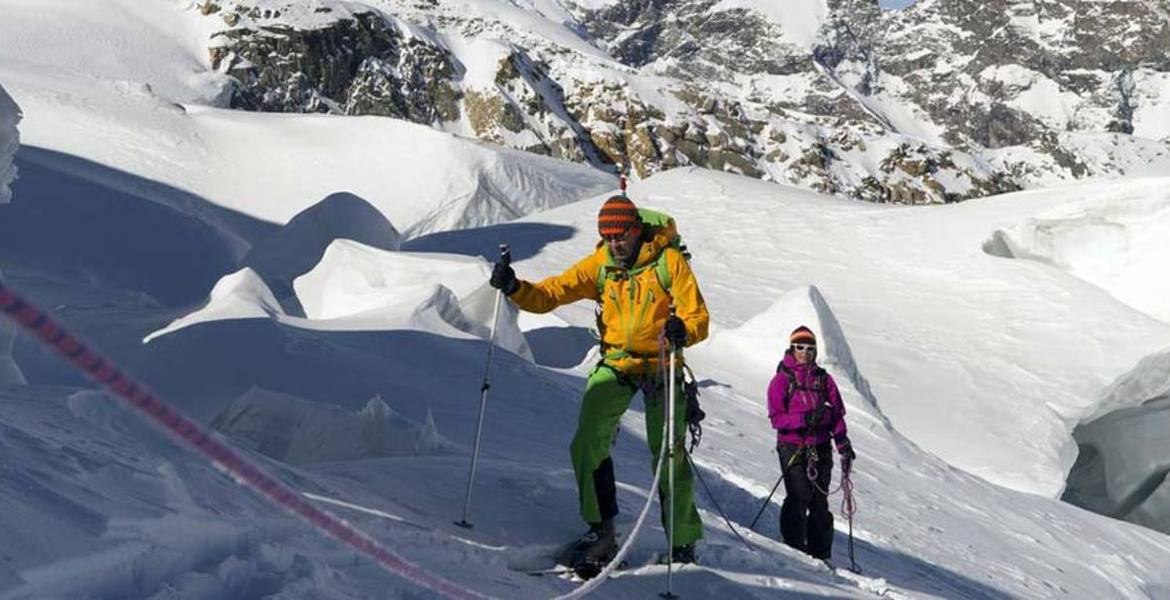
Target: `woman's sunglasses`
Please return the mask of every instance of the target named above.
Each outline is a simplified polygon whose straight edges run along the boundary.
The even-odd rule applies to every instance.
[[[803,352],[816,352],[816,344],[793,344],[792,347],[794,351]]]

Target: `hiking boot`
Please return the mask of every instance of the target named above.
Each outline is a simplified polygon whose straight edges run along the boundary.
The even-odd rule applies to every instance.
[[[580,565],[602,566],[610,561],[617,552],[616,535],[612,519],[605,519],[601,523],[591,525],[590,530],[581,536],[574,545],[572,556],[571,565],[575,568]]]
[[[683,546],[679,546],[672,548],[672,562],[681,564],[686,563],[693,563],[697,562],[697,556],[694,542]]]

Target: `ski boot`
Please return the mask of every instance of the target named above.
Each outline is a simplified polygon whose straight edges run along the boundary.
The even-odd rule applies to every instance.
[[[578,576],[584,579],[590,579],[594,577],[613,559],[617,552],[616,536],[612,519],[605,519],[602,523],[591,526],[590,530],[580,537],[575,545],[570,566]]]
[[[672,562],[678,564],[697,563],[697,558],[695,545],[692,541],[692,543],[672,548]]]

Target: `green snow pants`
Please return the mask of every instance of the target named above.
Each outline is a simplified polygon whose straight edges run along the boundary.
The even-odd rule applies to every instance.
[[[583,397],[577,430],[571,445],[571,457],[578,486],[581,515],[587,523],[596,524],[617,514],[616,489],[610,452],[621,419],[637,390],[624,377],[620,381],[615,369],[600,364],[590,374]],[[675,547],[687,545],[702,537],[702,524],[694,502],[693,476],[684,452],[686,428],[685,422],[686,402],[680,383],[676,388],[674,439],[676,446],[673,460],[675,480],[674,510],[675,530],[673,543]],[[651,473],[657,464],[661,447],[665,416],[665,386],[661,386],[645,399],[647,438],[652,458]],[[660,500],[667,498],[669,457],[660,476]],[[663,513],[662,519],[665,530],[668,516]]]

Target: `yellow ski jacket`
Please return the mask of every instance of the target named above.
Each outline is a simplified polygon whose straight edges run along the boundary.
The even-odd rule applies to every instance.
[[[700,342],[708,336],[709,315],[692,270],[679,250],[669,245],[676,234],[672,222],[668,227],[645,227],[643,242],[633,268],[627,269],[614,261],[604,240],[599,242],[595,251],[560,274],[535,283],[523,281],[509,299],[524,311],[545,313],[559,306],[583,299],[599,301],[601,307],[598,324],[601,336],[601,349],[606,363],[624,374],[643,374],[656,372],[659,362],[659,338],[664,328],[672,298],[678,316],[686,326],[688,346]],[[669,294],[660,281],[656,268],[660,253],[664,253],[665,270],[669,276]],[[598,285],[599,278],[604,278],[603,285]]]

